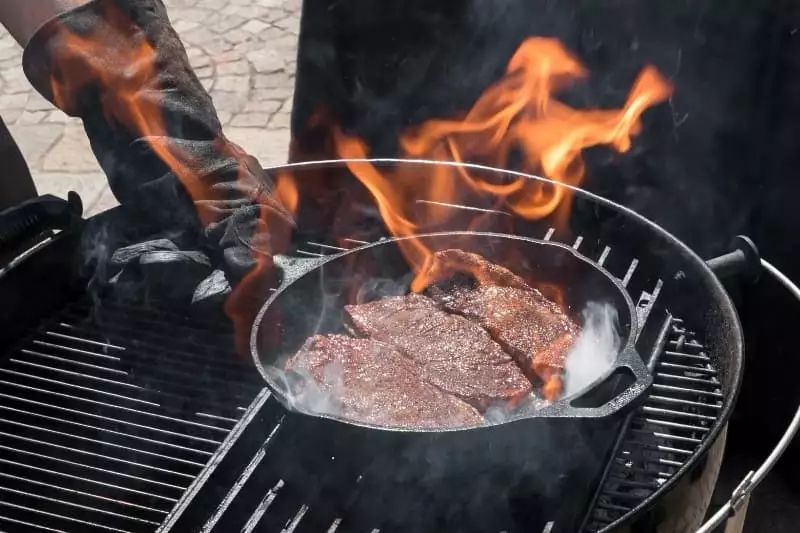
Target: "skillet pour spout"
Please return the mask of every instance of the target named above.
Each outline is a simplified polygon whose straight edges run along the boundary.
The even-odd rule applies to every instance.
[[[284,274],[282,283],[263,306],[257,317],[251,337],[251,348],[257,368],[276,397],[290,409],[295,408],[284,372],[287,360],[313,335],[343,333],[345,329],[342,311],[345,305],[376,300],[386,295],[387,287],[395,294],[406,293],[414,275],[401,254],[403,241],[411,239],[433,251],[456,249],[477,254],[505,266],[504,258],[513,258],[513,273],[542,286],[558,287],[565,311],[579,321],[580,313],[589,302],[606,302],[617,310],[619,317],[620,350],[612,366],[583,389],[548,403],[531,396],[517,405],[499,424],[530,419],[594,419],[608,417],[632,409],[652,384],[652,375],[635,348],[639,325],[633,302],[620,282],[601,266],[583,256],[573,248],[559,243],[498,233],[461,231],[433,233],[398,239],[387,239],[322,258],[312,259],[279,258],[276,262]],[[455,431],[467,429],[389,428],[362,423],[327,413],[305,412],[304,414],[363,428],[387,431],[422,432]]]

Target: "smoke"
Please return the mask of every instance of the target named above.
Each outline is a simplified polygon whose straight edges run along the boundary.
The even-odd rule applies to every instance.
[[[265,371],[273,380],[286,402],[288,407],[295,411],[310,414],[340,416],[342,411],[341,406],[337,399],[342,397],[345,391],[343,379],[344,370],[338,361],[333,361],[322,369],[321,383],[307,371],[295,369],[289,373],[277,367],[266,367]]]
[[[584,321],[583,328],[578,338],[567,357],[564,381],[564,394],[568,396],[583,390],[612,368],[619,352],[621,342],[618,330],[618,314],[615,308],[608,303],[589,302],[582,313]]]

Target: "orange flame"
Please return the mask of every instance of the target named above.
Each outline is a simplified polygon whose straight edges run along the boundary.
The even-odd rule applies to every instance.
[[[213,201],[225,199],[210,188],[211,183],[205,183],[200,161],[195,160],[192,155],[163,140],[170,135],[158,99],[159,91],[168,89],[159,85],[157,52],[142,33],[129,31],[132,23],[125,13],[113,4],[108,3],[103,17],[106,24],[100,26],[91,34],[74,34],[63,26],[58,61],[52,65],[51,88],[55,103],[63,109],[72,110],[81,91],[88,88],[98,91],[104,118],[112,129],[120,126],[145,139],[151,149],[181,182],[196,205],[200,221],[205,225],[219,221],[224,212],[214,208]],[[271,257],[258,251],[261,239],[272,239],[271,249],[280,237],[266,232],[276,224],[286,229],[286,224],[274,218],[270,209],[261,208],[258,219],[259,228],[255,233],[250,253],[256,266],[247,273],[226,300],[225,311],[234,324],[237,351],[242,355],[249,354],[248,340],[253,318],[270,285]],[[236,159],[240,164],[240,180],[253,179],[246,171],[246,152],[220,134],[214,141],[219,154]],[[276,193],[292,213],[297,207],[299,196],[290,176],[280,176]],[[250,183],[246,189],[253,192],[250,200],[259,205],[267,204],[258,200],[267,193],[257,184]]]
[[[276,196],[283,206],[294,216],[297,212],[300,196],[298,188],[293,176],[287,172],[282,172],[277,175],[276,182]]]
[[[650,65],[639,74],[623,108],[615,110],[578,110],[556,100],[554,94],[587,75],[584,66],[555,39],[531,38],[523,43],[509,62],[505,76],[486,90],[462,120],[431,120],[401,136],[402,155],[407,158],[457,162],[472,161],[504,169],[515,152],[523,157],[522,170],[526,173],[543,175],[558,183],[573,186],[580,184],[584,176],[583,149],[605,144],[621,153],[630,149],[632,136],[640,133],[640,116],[650,107],[669,98],[672,93],[672,86]],[[522,178],[502,184],[486,181],[463,167],[437,166],[425,180],[413,179],[409,171],[380,171],[368,162],[350,162],[349,169],[369,190],[389,231],[397,237],[409,237],[419,232],[420,226],[441,223],[447,212],[440,203],[456,203],[469,191],[498,199],[509,210],[532,221],[555,213],[562,224],[569,210],[571,197],[569,189],[544,182]],[[402,252],[417,275],[411,289],[420,292],[431,280],[424,274],[432,268],[432,252],[416,239],[408,239],[401,242]],[[338,156],[350,159],[365,159],[370,155],[364,142],[334,130],[334,140]],[[439,202],[424,204],[421,214],[417,198]],[[411,205],[416,210],[412,218]]]

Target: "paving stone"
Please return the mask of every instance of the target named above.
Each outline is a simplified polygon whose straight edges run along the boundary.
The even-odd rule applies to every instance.
[[[216,70],[218,76],[238,75],[249,74],[250,68],[248,62],[243,59],[242,60],[231,62],[218,64]]]
[[[234,44],[231,53],[237,54],[240,58],[251,52],[258,50],[263,50],[267,45],[254,37],[248,34],[248,39]]]
[[[181,39],[189,43],[200,46],[219,38],[216,34],[209,29],[203,26],[201,26],[193,30],[187,32],[181,36]]]
[[[227,3],[219,0],[194,0],[193,5],[196,7],[207,9],[212,11],[216,11],[221,9],[221,8],[225,7],[226,4]]]
[[[249,23],[247,18],[234,14],[227,14],[229,15],[219,18],[215,18],[213,22],[210,26],[212,30],[218,34],[224,34],[232,31],[247,23]]]
[[[273,89],[291,87],[292,85],[286,72],[281,71],[267,74],[256,74],[253,78],[253,86],[257,89]]]
[[[188,9],[183,9],[172,18],[176,21],[182,21],[193,22],[201,24],[208,23],[209,21],[214,19],[214,11],[209,9],[195,8],[190,8]],[[219,4],[222,2],[217,2],[215,3]],[[174,25],[177,22],[173,22]]]
[[[229,92],[221,91],[216,88],[210,91],[210,92],[215,108],[219,111],[224,111],[233,114],[238,113],[243,108],[247,101],[247,94],[239,92]]]
[[[267,23],[257,19],[252,19],[242,26],[242,30],[252,34],[258,34],[271,26]]]
[[[6,110],[0,111],[0,115],[6,124],[14,124],[19,118],[22,114],[24,110],[18,109],[14,109],[10,110]]]
[[[289,129],[291,124],[291,117],[289,113],[278,112],[273,116],[268,124],[269,128],[280,129]]]
[[[284,164],[288,158],[288,151],[290,138],[288,130],[266,130],[262,128],[241,128],[231,127],[226,129],[226,135],[230,140],[239,145],[252,155],[257,158],[263,166],[268,166]]]
[[[274,25],[295,35],[299,34],[300,22],[299,17],[293,15],[274,22]]]
[[[49,113],[45,111],[32,111],[24,110],[16,121],[17,124],[37,124],[41,122]]]
[[[85,207],[84,211],[86,217],[93,216],[100,213],[117,206],[119,204],[107,184],[92,203],[85,203]],[[98,176],[91,178],[97,181],[101,179],[105,181],[105,176]]]
[[[235,92],[246,92],[249,88],[249,76],[243,75],[234,75],[230,76],[221,76],[216,78],[215,89],[220,91]]]
[[[270,48],[275,51],[281,53],[284,58],[292,58],[296,57],[297,42],[297,38],[295,35],[284,33],[284,35],[278,38],[270,40],[269,43]]]
[[[30,97],[25,107],[28,111],[51,111],[56,107],[43,97],[36,92],[32,92]]]
[[[233,14],[240,16],[248,20],[265,18],[268,20],[267,16],[269,9],[261,5],[249,4],[251,5],[233,6],[226,7],[226,13]]]
[[[214,55],[214,63],[219,64],[231,62],[242,61],[244,58],[244,54],[234,48],[229,51],[222,53]]]
[[[16,78],[11,80],[6,80],[4,84],[4,92],[10,94],[15,94],[28,92],[32,90],[32,89],[27,79],[21,78]]]
[[[11,47],[5,48],[0,48],[0,60],[5,60],[7,59],[19,57],[19,51]]]
[[[40,162],[43,157],[62,134],[62,128],[55,127],[51,124],[20,125],[14,124],[9,124],[9,130],[18,144],[29,166],[33,170],[40,168]]]
[[[203,49],[208,53],[214,55],[220,54],[228,51],[232,49],[233,44],[227,41],[223,38],[219,37],[207,42],[202,45]]]
[[[42,166],[43,171],[60,172],[72,172],[83,173],[100,171],[99,165],[91,149],[88,138],[82,128],[70,126],[65,128],[63,136],[45,155]]]
[[[279,53],[274,50],[265,50],[261,49],[248,53],[246,57],[257,73],[270,73],[279,71],[285,69],[285,60]]]
[[[270,113],[246,111],[233,117],[230,123],[232,127],[253,127],[262,128],[266,127],[270,119]]]
[[[50,123],[65,124],[73,120],[79,120],[77,119],[73,119],[60,110],[51,111],[45,118],[43,122]]]
[[[293,95],[293,88],[286,83],[288,80],[284,75],[278,82],[275,87],[265,88],[258,88],[251,91],[250,96],[250,101],[274,100],[283,101]]]
[[[212,66],[209,65],[204,67],[194,69],[196,76],[201,79],[205,78],[209,78],[213,76],[214,70]]]
[[[224,126],[229,124],[232,118],[233,114],[229,112],[217,110],[218,120],[219,118],[220,123]]]
[[[4,112],[7,110],[21,109],[19,110],[25,109],[31,94],[2,94],[0,97],[0,111]]]
[[[183,20],[179,20],[173,23],[173,27],[177,33],[181,36],[186,33],[200,26],[200,22],[195,21]]]
[[[268,117],[280,109],[281,105],[281,101],[271,100],[260,100],[262,101],[249,100],[243,109],[243,113],[266,113]]]
[[[61,198],[66,198],[69,191],[74,191],[79,194],[84,205],[85,211],[95,206],[107,185],[105,175],[99,172],[87,173],[41,172],[37,172],[32,175],[37,188],[40,194],[49,193]]]

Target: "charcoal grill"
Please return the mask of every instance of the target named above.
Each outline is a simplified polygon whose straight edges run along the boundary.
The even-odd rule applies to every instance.
[[[351,442],[331,440],[299,423],[260,383],[256,373],[232,354],[232,332],[224,326],[177,314],[154,305],[138,307],[120,303],[110,295],[87,297],[86,280],[72,267],[83,225],[79,224],[59,234],[3,272],[0,282],[3,298],[25,312],[3,316],[0,405],[0,445],[4,451],[0,465],[0,527],[9,530],[103,531],[277,531],[286,532],[411,531],[387,516],[387,501],[380,496],[391,464],[380,457],[361,473],[353,471]],[[479,211],[490,228],[569,245],[610,272],[632,297],[641,328],[637,343],[650,347],[648,365],[656,381],[642,405],[609,428],[588,428],[592,445],[569,457],[591,452],[592,482],[571,497],[569,520],[552,509],[560,494],[550,494],[548,513],[533,512],[494,516],[498,531],[579,531],[656,530],[672,509],[697,505],[700,523],[708,498],[698,501],[693,493],[713,485],[719,464],[705,459],[722,452],[726,419],[734,403],[741,372],[720,360],[721,340],[708,335],[706,303],[676,298],[673,291],[691,295],[698,282],[672,262],[657,240],[649,239],[647,249],[631,245],[649,226],[631,222],[632,214],[607,203],[577,199],[570,227],[552,227],[551,221],[521,222],[489,205],[451,205],[454,224]],[[362,208],[370,199],[338,161],[284,166],[311,189],[324,180],[329,195],[314,195],[310,205],[301,205],[300,225],[286,258],[321,258],[386,237],[375,212]],[[741,251],[712,263],[719,273],[732,264],[748,265],[747,254]],[[361,215],[341,221],[339,205]],[[500,179],[504,172],[474,166]],[[466,529],[449,522],[439,529]],[[535,505],[523,499],[515,510]],[[21,305],[36,300],[35,311]]]

